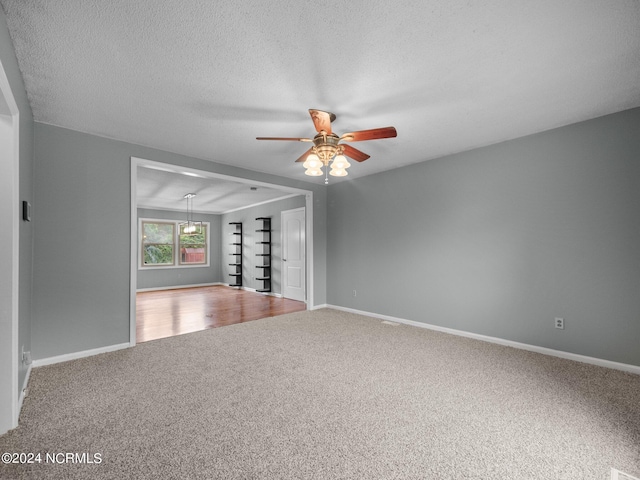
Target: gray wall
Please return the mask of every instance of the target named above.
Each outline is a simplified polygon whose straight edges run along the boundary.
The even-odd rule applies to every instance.
[[[210,226],[209,236],[210,244],[209,266],[170,268],[156,268],[138,269],[137,276],[137,289],[143,289],[193,285],[222,282],[220,250],[221,246],[221,215],[194,213],[194,219],[205,222],[209,222]],[[138,208],[138,218],[166,219],[175,220],[186,220],[185,212],[155,210]]]
[[[33,184],[33,150],[34,126],[32,113],[16,58],[6,22],[4,11],[0,7],[0,58],[20,113],[19,133],[20,137],[19,142],[20,166],[19,175],[20,179],[19,188],[20,200],[25,200],[34,205]],[[34,208],[31,222],[20,221],[19,242],[19,322],[18,342],[19,356],[23,347],[26,352],[31,350],[31,322],[32,312],[31,307],[32,285],[33,243],[33,234],[38,215]],[[19,387],[23,384],[28,367],[19,362]]]
[[[635,109],[512,141],[330,186],[328,197],[328,303],[634,365],[640,365],[640,230],[638,221],[640,209],[640,109]],[[565,330],[554,329],[554,317],[565,318]]]
[[[263,283],[255,280],[255,277],[260,276],[261,270],[254,267],[262,263],[261,259],[258,263],[254,254],[258,252],[256,241],[262,241],[261,234],[255,232],[255,230],[262,227],[254,220],[259,217],[271,217],[272,265],[272,293],[282,293],[281,274],[281,220],[280,215],[282,211],[305,206],[305,196],[299,196],[294,197],[249,208],[223,215],[222,235],[223,282],[229,283],[231,278],[228,274],[232,271],[228,265],[230,247],[228,246],[231,229],[229,222],[243,222],[243,286],[255,289],[262,288]]]
[[[34,183],[36,195],[34,202],[37,213],[37,232],[34,249],[32,336],[32,354],[37,359],[129,342],[130,200],[130,156],[274,184],[314,191],[314,257],[315,304],[326,303],[326,186],[278,177],[117,141],[35,122],[35,156]]]

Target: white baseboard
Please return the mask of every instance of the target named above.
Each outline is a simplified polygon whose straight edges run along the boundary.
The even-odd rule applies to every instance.
[[[250,287],[242,286],[238,287],[234,287],[241,290],[250,292],[257,293],[268,296],[274,296],[272,297],[282,298],[282,294],[273,292],[259,292],[255,289]],[[228,284],[223,284],[229,286],[231,286]]]
[[[94,349],[77,352],[41,359],[33,360],[32,367],[38,367],[59,363],[77,359],[114,351],[131,347],[130,343],[123,343]]]
[[[380,319],[432,330],[450,334],[502,345],[552,356],[608,368],[619,370],[635,374],[640,375],[640,366],[632,365],[562,351],[534,345],[526,344],[509,340],[439,326],[390,316],[333,305],[327,305],[324,307]]]
[[[340,310],[342,308],[340,307],[336,307],[326,304],[321,304],[319,305],[311,306],[310,305],[309,310],[316,310],[326,308],[332,308]]]
[[[147,288],[137,289],[136,292],[143,292],[156,291],[189,288],[203,287],[220,285],[225,286],[256,293],[260,293],[266,295],[274,296],[280,298],[282,297],[282,294],[273,292],[257,292],[256,289],[244,286],[234,287],[228,283],[224,282],[217,282],[213,283],[193,284],[186,285],[182,285],[168,286]]]
[[[143,292],[168,290],[188,288],[204,287],[208,286],[225,285],[224,283],[220,282],[215,282],[213,283],[192,284],[182,285],[166,286],[136,289],[136,293]]]

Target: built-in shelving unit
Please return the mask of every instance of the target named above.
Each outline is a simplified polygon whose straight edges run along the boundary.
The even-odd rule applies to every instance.
[[[231,272],[229,274],[232,278],[228,286],[237,287],[242,287],[242,237],[242,222],[230,222],[229,224],[235,229],[230,233],[231,239],[230,245],[231,251],[230,255],[232,260],[229,264]]]
[[[256,259],[256,268],[260,270],[256,280],[262,283],[261,288],[256,289],[257,292],[271,292],[272,287],[271,282],[271,217],[258,217],[256,219],[259,228],[256,230],[258,242],[256,242],[257,248]]]

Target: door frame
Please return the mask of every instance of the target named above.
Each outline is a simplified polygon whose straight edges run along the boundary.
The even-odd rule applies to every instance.
[[[304,302],[307,302],[308,297],[307,280],[307,275],[306,271],[307,267],[307,230],[306,232],[307,224],[307,214],[306,207],[300,207],[298,208],[281,211],[281,233],[282,257],[284,257],[284,247],[285,243],[284,240],[285,236],[284,219],[284,215],[287,213],[302,211],[305,217],[305,237],[304,246],[305,250],[304,254],[305,258],[305,276],[304,280],[305,282],[303,290],[304,292]],[[285,270],[284,259],[281,258],[281,268],[282,276],[281,280],[282,288],[282,298],[288,298],[284,296],[285,283]]]
[[[0,319],[0,352],[3,352],[0,362],[0,378],[2,378],[0,401],[0,434],[17,427],[19,414],[18,360],[19,306],[19,180],[19,110],[11,89],[4,67],[0,62],[0,142],[7,155],[0,156],[0,167],[4,173],[0,182],[0,219],[7,230],[0,238],[0,254],[3,265],[10,265],[9,274],[3,273],[0,296],[9,299],[8,309],[3,307]],[[10,283],[4,280],[10,278]]]
[[[130,203],[131,207],[130,220],[130,230],[131,234],[130,245],[130,338],[129,342],[132,347],[136,344],[136,293],[138,265],[138,251],[137,188],[137,167],[146,167],[184,174],[185,173],[207,178],[225,179],[230,181],[243,183],[252,186],[263,186],[278,189],[292,195],[304,195],[306,212],[305,216],[307,241],[306,271],[307,301],[306,310],[313,309],[313,225],[313,191],[253,180],[191,168],[169,163],[154,161],[136,157],[131,157],[131,190]]]

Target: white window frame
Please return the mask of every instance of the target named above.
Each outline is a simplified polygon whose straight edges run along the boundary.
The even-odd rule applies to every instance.
[[[205,252],[206,262],[199,264],[180,264],[180,248],[179,235],[180,229],[179,224],[185,222],[181,220],[152,218],[139,218],[138,221],[138,270],[145,270],[168,269],[197,268],[210,267],[211,235],[210,222],[203,221],[202,224],[206,230],[205,241],[206,239]],[[142,228],[143,222],[148,223],[161,223],[174,225],[173,261],[173,265],[162,265],[144,264],[143,247],[143,241]]]

